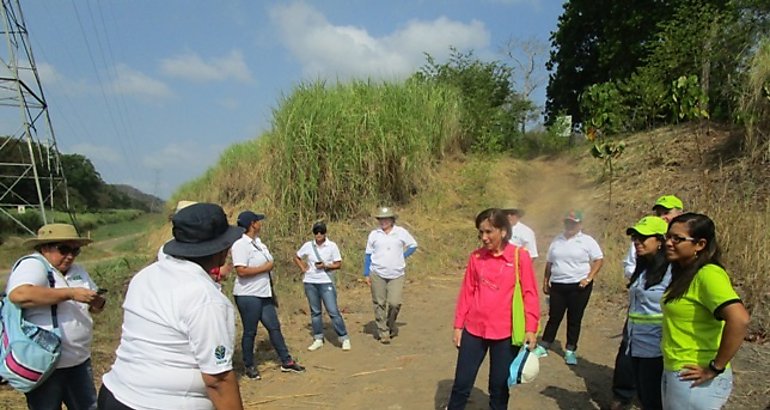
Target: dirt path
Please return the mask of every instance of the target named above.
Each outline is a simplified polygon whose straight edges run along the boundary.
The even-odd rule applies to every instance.
[[[400,318],[401,332],[391,345],[382,345],[372,338],[372,310],[367,288],[341,290],[340,303],[349,312],[345,315],[354,349],[347,353],[329,343],[315,353],[304,350],[309,341],[306,315],[286,315],[282,317],[284,332],[293,352],[309,370],[304,375],[280,374],[274,361],[262,367],[264,379],[260,381],[242,380],[242,392],[245,402],[260,408],[423,409],[442,408],[446,403],[451,387],[457,352],[451,342],[451,326],[455,300],[463,274],[443,275],[427,272],[409,272],[404,305]],[[600,308],[594,302],[588,307],[580,349],[581,361],[577,367],[567,367],[559,355],[553,354],[541,361],[541,374],[535,383],[518,387],[512,391],[511,408],[567,409],[592,409],[607,405],[610,399],[608,384],[623,312],[620,307],[613,309]],[[570,204],[585,209],[590,202],[590,191],[581,189],[583,182],[569,171],[569,165],[534,160],[512,186],[520,193],[519,202],[526,211],[525,221],[539,233],[540,260],[537,264],[538,277],[542,271],[542,261],[552,236],[560,231],[560,215]],[[480,370],[468,409],[488,409],[486,391],[488,367],[486,361]],[[268,345],[263,344],[265,359],[274,357]],[[264,340],[267,336],[262,332],[257,338]]]
[[[327,321],[327,344],[321,349],[312,353],[304,350],[311,341],[307,315],[303,311],[281,312],[281,320],[290,350],[308,369],[304,375],[281,374],[263,328],[258,335],[263,381],[241,380],[241,391],[248,408],[273,409],[297,408],[306,409],[439,409],[446,405],[451,387],[457,351],[451,342],[451,326],[455,301],[462,275],[410,271],[405,289],[405,300],[400,318],[400,334],[391,345],[382,345],[373,339],[373,316],[368,289],[363,286],[340,290],[340,304],[345,310],[345,317],[353,345],[352,351],[345,352],[328,341],[336,339]],[[558,334],[554,353],[541,360],[541,373],[534,383],[513,388],[509,408],[566,409],[605,409],[610,405],[612,372],[626,307],[617,303],[618,297],[609,297],[599,291],[593,294],[584,319],[578,353],[581,360],[577,366],[567,366],[560,354],[559,342],[564,338],[564,322]],[[553,236],[561,231],[560,214],[572,206],[582,208],[590,217],[595,193],[567,163],[533,161],[511,184],[520,194],[519,201],[526,210],[525,222],[537,232],[541,256],[536,265],[537,277],[541,276],[545,253]],[[750,345],[744,347],[735,362],[736,384],[729,408],[752,409],[766,408],[770,384],[756,381],[770,379],[767,363],[768,348]],[[479,372],[467,409],[488,409],[487,382],[488,364],[486,360]],[[602,275],[619,275],[619,268],[606,266]],[[547,306],[543,303],[543,320],[547,320]],[[590,231],[593,225],[589,219],[586,229]]]

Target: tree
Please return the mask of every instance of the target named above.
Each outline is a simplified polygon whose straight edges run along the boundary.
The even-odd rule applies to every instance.
[[[546,73],[543,71],[548,44],[534,37],[522,40],[511,37],[503,47],[503,53],[513,62],[512,81],[513,86],[518,90],[518,95],[525,101],[532,102],[532,93],[543,85],[547,77]],[[521,133],[526,133],[526,123],[537,119],[539,107],[531,102],[531,110],[523,112],[524,116],[521,122]]]
[[[475,58],[472,51],[463,53],[450,46],[451,51],[449,61],[439,64],[431,55],[426,53],[426,64],[412,77],[419,81],[433,81],[457,89],[460,93],[463,114],[461,123],[464,134],[463,150],[500,151],[512,146],[524,115],[521,113],[532,109],[532,104],[513,90],[511,82],[512,68],[498,61],[484,62]]]

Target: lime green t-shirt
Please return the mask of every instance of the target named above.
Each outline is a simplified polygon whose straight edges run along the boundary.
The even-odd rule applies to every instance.
[[[709,264],[699,270],[694,277],[688,289],[682,297],[668,303],[662,302],[663,320],[663,329],[661,346],[665,369],[669,371],[678,371],[686,364],[695,364],[704,367],[715,358],[721,340],[724,322],[715,317],[715,311],[726,303],[741,300],[732,286],[726,271],[717,265]]]

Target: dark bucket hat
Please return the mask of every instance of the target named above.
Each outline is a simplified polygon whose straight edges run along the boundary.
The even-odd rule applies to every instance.
[[[180,257],[203,257],[213,255],[223,250],[230,248],[235,241],[243,235],[243,228],[229,225],[223,209],[218,205],[211,203],[197,203],[182,209],[173,216],[172,221],[174,239],[164,245],[163,252],[169,255]]]

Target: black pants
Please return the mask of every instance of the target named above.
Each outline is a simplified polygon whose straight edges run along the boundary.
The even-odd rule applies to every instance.
[[[484,339],[473,335],[464,330],[461,339],[461,345],[459,349],[455,377],[449,403],[447,409],[452,410],[464,409],[472,389],[480,366],[488,350],[490,355],[489,384],[489,409],[494,410],[503,410],[508,408],[509,392],[507,381],[509,374],[510,364],[518,353],[519,347],[512,345],[510,337],[500,340]]]
[[[613,373],[612,388],[614,399],[624,405],[630,404],[636,393],[635,380],[635,374],[631,357],[626,354],[628,343],[627,326],[626,322],[623,329],[623,335],[619,349],[615,359],[615,365]]]
[[[630,357],[632,364],[636,388],[643,410],[662,410],[662,400],[661,383],[663,371],[663,357],[651,358],[644,358]]]
[[[109,389],[103,384],[102,385],[99,391],[97,405],[98,410],[133,410],[132,408],[125,405],[117,400]]]
[[[584,288],[580,288],[579,283],[566,284],[556,283],[551,283],[550,293],[549,318],[542,336],[542,343],[546,348],[555,340],[556,334],[563,318],[565,313],[567,314],[567,338],[565,348],[572,351],[576,350],[580,333],[582,320],[585,309],[589,301],[593,285],[593,281],[589,285]]]

